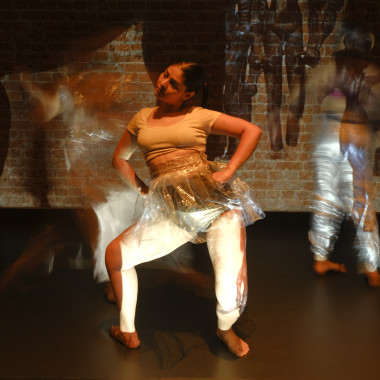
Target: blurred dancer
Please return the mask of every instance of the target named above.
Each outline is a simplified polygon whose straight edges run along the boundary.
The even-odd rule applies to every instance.
[[[99,282],[106,283],[105,292],[108,300],[115,301],[109,281],[104,258],[106,247],[139,213],[142,198],[131,189],[126,189],[125,185],[118,175],[109,168],[115,146],[119,138],[120,127],[126,124],[125,110],[130,103],[136,100],[129,90],[130,83],[127,75],[116,73],[101,73],[89,70],[66,76],[52,85],[49,89],[43,88],[33,80],[34,76],[30,73],[22,73],[22,83],[29,96],[29,100],[32,105],[31,118],[36,125],[36,130],[48,130],[48,123],[59,115],[62,119],[66,134],[64,142],[62,161],[71,185],[81,191],[86,208],[72,210],[72,216],[75,223],[91,252],[94,278]],[[54,252],[60,252],[53,247],[59,247],[62,241],[59,223],[57,226],[32,239],[15,268],[20,268],[27,260],[34,261],[38,256],[40,261],[44,261],[41,249],[43,246],[48,247],[49,262],[54,262]],[[77,262],[73,262],[74,267],[81,267],[79,251]],[[46,242],[41,246],[40,241]]]
[[[380,287],[380,276],[378,272],[379,260],[379,240],[377,219],[374,207],[375,190],[372,180],[372,157],[374,152],[373,123],[379,118],[376,114],[380,101],[380,94],[377,88],[380,82],[380,70],[369,61],[368,56],[373,45],[373,35],[361,27],[354,27],[346,32],[344,39],[344,49],[336,53],[334,63],[325,68],[322,76],[315,75],[320,85],[313,88],[323,101],[323,130],[314,152],[315,178],[315,187],[312,207],[313,212],[309,237],[314,258],[314,269],[317,274],[322,275],[329,271],[347,272],[344,264],[334,263],[328,259],[337,239],[341,224],[345,216],[349,215],[355,224],[357,233],[357,244],[359,264],[359,272],[367,276],[369,286]]]
[[[252,200],[248,186],[235,176],[235,172],[251,155],[257,146],[261,133],[261,129],[245,120],[200,107],[192,106],[190,102],[199,97],[203,99],[207,89],[205,74],[202,67],[195,63],[183,62],[169,66],[159,77],[155,89],[155,95],[159,102],[159,107],[144,108],[133,117],[118,145],[113,156],[113,164],[124,180],[146,197],[142,218],[109,244],[106,254],[106,263],[120,313],[120,326],[111,326],[111,335],[129,348],[136,348],[141,344],[135,329],[135,314],[138,286],[135,265],[167,255],[188,241],[197,242],[206,241],[214,270],[218,322],[217,335],[227,346],[232,353],[239,357],[245,356],[249,350],[248,345],[233,332],[232,327],[245,307],[247,296],[247,279],[245,249],[245,225],[263,217],[262,211]],[[210,133],[240,138],[239,146],[227,165],[208,161],[205,155],[206,138]],[[138,177],[128,161],[136,148],[137,143],[142,150],[153,181],[148,186]]]

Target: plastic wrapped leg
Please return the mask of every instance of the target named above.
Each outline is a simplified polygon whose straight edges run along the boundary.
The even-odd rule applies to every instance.
[[[357,228],[357,246],[359,259],[360,271],[365,271],[372,272],[376,271],[379,265],[379,240],[377,219],[374,204],[376,189],[372,181],[372,167],[371,152],[373,151],[371,133],[365,119],[359,117],[359,122],[349,122],[356,119],[357,115],[350,112],[345,112],[344,116],[349,121],[341,124],[340,133],[340,141],[342,153],[347,160],[352,168],[353,198],[353,204],[351,212],[351,216]]]
[[[363,229],[364,220],[359,226],[357,230],[357,243],[356,247],[358,251],[359,271],[365,271],[372,272],[376,271],[379,266],[380,262],[379,251],[380,253],[380,246],[379,237],[378,224],[376,223],[372,231],[367,231]]]
[[[317,146],[314,154],[315,174],[315,184],[312,219],[309,234],[311,249],[314,254],[314,259],[318,261],[325,261],[332,250],[337,239],[341,223],[345,215],[350,215],[355,223],[357,230],[357,236],[356,247],[358,251],[358,257],[361,271],[375,272],[379,264],[379,240],[377,220],[373,204],[375,190],[368,172],[366,152],[356,149],[352,144],[342,148],[335,133],[330,136]]]
[[[247,299],[247,275],[245,251],[245,229],[242,225],[240,212],[231,211],[224,214],[214,222],[207,234],[207,244],[215,274],[215,285],[217,301],[217,306],[218,328],[221,330],[229,330],[233,324],[239,317],[245,307]]]
[[[360,222],[357,226],[357,232],[356,247],[358,251],[359,272],[367,276],[368,284],[372,287],[380,287],[380,276],[378,270],[380,263],[380,245],[377,218],[373,203],[373,197],[366,193],[366,203],[362,217]]]
[[[337,215],[325,214],[319,214],[313,213],[311,221],[311,228],[309,232],[309,240],[311,244],[311,249],[314,254],[314,259],[318,261],[324,261],[328,259],[328,256],[332,251],[336,242],[344,214]],[[320,201],[322,204],[323,200]]]
[[[314,153],[315,176],[313,201],[312,208],[313,213],[311,223],[311,228],[309,232],[309,240],[311,244],[311,249],[314,254],[314,259],[320,261],[327,260],[329,254],[333,249],[338,236],[341,224],[345,216],[346,209],[349,209],[352,203],[352,170],[349,164],[340,153],[339,143],[337,136],[331,135],[330,138],[319,144]]]

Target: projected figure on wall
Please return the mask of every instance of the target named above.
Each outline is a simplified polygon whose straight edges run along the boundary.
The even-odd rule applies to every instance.
[[[251,98],[257,94],[257,85],[260,75],[264,73],[267,97],[267,119],[271,150],[276,151],[283,150],[283,133],[281,125],[281,112],[283,92],[283,59],[285,62],[287,82],[289,93],[298,100],[290,102],[286,123],[285,137],[287,146],[297,146],[300,128],[300,120],[303,116],[305,97],[304,85],[305,75],[305,65],[315,66],[319,61],[319,50],[325,40],[334,28],[337,15],[344,4],[344,0],[310,0],[309,27],[309,38],[307,49],[303,49],[302,15],[297,0],[235,0],[229,2],[226,18],[226,61],[224,93],[224,110],[230,113],[250,121],[252,112]],[[225,153],[228,157],[235,149],[234,140],[230,139],[227,144]],[[320,21],[320,15],[323,11],[323,17]]]
[[[286,143],[290,146],[295,146],[298,142],[300,123],[304,108],[304,67],[300,59],[303,51],[302,15],[299,8],[297,0],[276,0],[271,2],[266,13],[264,28],[264,48],[265,56],[262,62],[265,79],[267,96],[267,113],[268,125],[271,147],[274,152],[283,149],[283,141],[281,125],[282,87],[282,62],[284,57],[285,61],[287,82],[289,88],[289,92],[295,95],[298,101],[289,106],[288,114],[286,124]]]
[[[326,39],[330,34],[333,31],[338,14],[342,8],[345,0],[309,0],[309,10],[308,23],[309,37],[306,50],[305,49],[303,60],[304,64],[314,67],[320,62],[320,49]]]
[[[373,45],[373,35],[361,27],[352,27],[345,32],[344,49],[336,53],[334,62],[328,65],[324,65],[323,72],[315,72],[316,84],[311,86],[311,93],[318,96],[317,102],[323,100],[323,128],[313,154],[315,174],[311,227],[309,233],[309,238],[314,256],[314,269],[317,274],[323,275],[330,271],[346,272],[345,265],[329,260],[345,216],[350,216],[356,227],[356,233],[359,264],[359,272],[367,277],[369,285],[373,287],[380,287],[380,276],[378,272],[380,247],[377,218],[374,205],[375,187],[372,181],[372,172],[374,148],[374,123],[380,119],[379,105],[380,101],[380,69],[369,60],[368,56]]]
[[[225,76],[223,92],[223,108],[226,113],[251,121],[252,106],[251,99],[257,92],[257,85],[258,79],[261,74],[262,68],[260,57],[263,50],[263,42],[261,41],[263,34],[262,26],[261,22],[252,22],[252,17],[259,17],[260,10],[267,2],[262,0],[233,0],[229,2],[226,13],[226,35],[225,62]],[[233,138],[227,138],[227,143],[225,149],[224,155],[229,157],[234,153],[236,140]],[[254,65],[248,65],[248,56],[255,54],[251,50],[252,48],[256,54],[256,61]],[[247,78],[247,69],[249,69],[249,77]]]
[[[241,0],[232,2],[227,18],[226,74],[224,92],[224,108],[230,112],[246,119],[251,120],[251,97],[256,95],[259,76],[264,73],[266,86],[267,100],[267,115],[271,149],[279,152],[283,147],[283,140],[281,124],[282,86],[282,67],[283,57],[285,57],[285,62],[289,92],[298,91],[298,102],[289,108],[286,126],[286,143],[290,146],[298,145],[299,123],[303,113],[304,105],[304,67],[300,58],[303,52],[302,17],[297,0],[274,0],[269,5],[267,0]],[[229,153],[233,149],[229,147]]]
[[[251,32],[251,0],[241,0],[239,1],[231,1],[227,9],[226,18],[226,37],[227,43],[225,51],[226,60],[225,71],[224,96],[224,110],[229,113],[235,116],[250,120],[251,116],[251,97],[256,94],[255,82],[250,92],[245,91],[247,83],[246,80],[247,62],[251,39],[255,37]]]

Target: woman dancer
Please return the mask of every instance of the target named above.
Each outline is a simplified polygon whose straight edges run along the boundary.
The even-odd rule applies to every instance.
[[[379,90],[380,69],[368,58],[374,43],[373,34],[362,26],[348,25],[344,37],[344,49],[335,53],[335,58],[332,64],[323,66],[323,76],[315,75],[319,85],[312,91],[323,99],[324,117],[323,129],[314,151],[315,181],[312,207],[313,211],[309,238],[314,256],[314,271],[319,275],[323,275],[330,271],[347,272],[344,264],[334,262],[329,260],[337,240],[341,225],[346,216],[350,216],[356,227],[356,246],[358,253],[358,272],[366,276],[370,287],[380,287],[380,275],[378,271],[380,264],[380,245],[377,219],[374,202],[376,191],[372,178],[373,157],[375,145],[375,125],[378,119],[380,97]]]
[[[144,108],[134,116],[117,146],[113,158],[113,165],[124,180],[145,196],[145,208],[140,220],[111,242],[106,250],[106,264],[120,313],[120,325],[111,327],[111,335],[129,348],[137,348],[140,344],[134,323],[137,294],[137,277],[134,265],[164,256],[188,241],[197,242],[206,241],[214,270],[218,322],[217,335],[236,356],[243,357],[249,352],[249,346],[235,334],[231,327],[244,309],[247,296],[247,278],[245,252],[245,226],[265,216],[249,195],[249,187],[235,176],[236,170],[243,165],[255,150],[262,132],[260,128],[244,120],[200,107],[189,106],[189,100],[203,96],[206,89],[206,78],[202,67],[196,63],[182,62],[170,66],[159,76],[155,89],[155,93],[160,105],[153,108]],[[209,133],[226,135],[241,139],[237,149],[227,165],[208,161],[205,155],[206,139]],[[153,181],[149,187],[138,177],[128,161],[135,149],[137,143],[143,153]]]

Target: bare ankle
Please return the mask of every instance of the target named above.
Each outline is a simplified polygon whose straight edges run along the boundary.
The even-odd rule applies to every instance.
[[[110,332],[111,332],[111,336],[127,347],[130,348],[138,348],[140,345],[140,341],[139,339],[136,331],[132,332],[123,332],[121,331],[119,326],[112,326]]]
[[[226,345],[230,352],[239,357],[243,357],[247,355],[249,351],[249,347],[248,344],[235,334],[231,327],[229,330],[222,330],[218,328],[217,331],[217,335],[220,340]]]
[[[335,272],[346,273],[347,271],[345,265],[327,260],[320,261],[315,259],[314,264],[314,270],[316,274],[320,275],[324,275],[328,272],[332,271]]]
[[[116,301],[115,295],[113,290],[111,282],[106,282],[105,285],[104,291],[106,299],[110,302],[115,303]]]
[[[368,285],[371,287],[380,287],[380,275],[377,270],[375,271],[365,271],[364,273],[367,278],[368,282]]]

